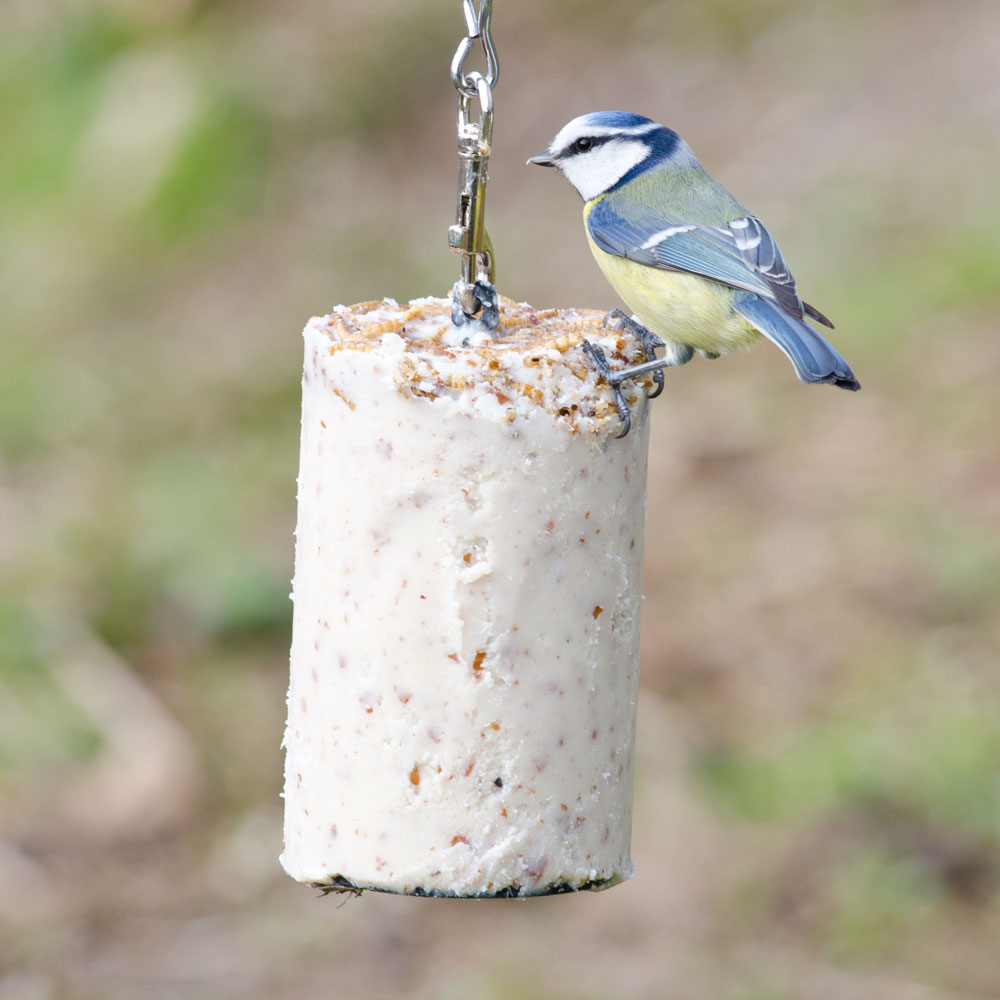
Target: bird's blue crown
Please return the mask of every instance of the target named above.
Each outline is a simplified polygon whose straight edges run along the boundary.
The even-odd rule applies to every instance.
[[[590,125],[602,128],[628,129],[656,124],[653,120],[638,114],[628,112],[608,110],[589,113],[581,119]]]

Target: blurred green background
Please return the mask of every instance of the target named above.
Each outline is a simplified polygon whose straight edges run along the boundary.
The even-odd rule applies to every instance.
[[[633,881],[607,893],[527,902],[472,903],[369,897],[341,905],[294,884],[279,870],[281,753],[289,632],[302,324],[338,302],[446,293],[458,273],[444,236],[455,212],[455,97],[446,71],[463,29],[459,0],[299,0],[2,0],[0,29],[0,999],[341,997],[737,1000],[1000,997],[1000,436],[1000,198],[1000,9],[993,0],[823,0],[497,1],[493,19],[501,65],[488,211],[503,293],[538,305],[615,306],[585,247],[576,195],[555,176],[522,166],[571,116],[604,107],[642,111],[679,129],[711,171],[775,231],[807,297],[837,321],[836,341],[866,386],[858,396],[803,386],[771,348],[670,372],[653,417]]]

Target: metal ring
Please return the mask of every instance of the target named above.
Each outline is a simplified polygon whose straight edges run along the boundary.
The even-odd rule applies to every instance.
[[[458,128],[461,136],[467,139],[474,139],[488,148],[492,141],[493,96],[488,81],[480,72],[474,70],[467,78],[471,86],[471,94],[467,94],[465,90],[460,90],[458,106]],[[477,121],[473,121],[471,111],[472,100],[479,100],[479,116]]]
[[[480,108],[480,118],[479,122],[480,140],[488,147],[492,141],[492,127],[493,105],[492,87],[487,77],[477,73],[469,76],[475,76],[475,82]]]

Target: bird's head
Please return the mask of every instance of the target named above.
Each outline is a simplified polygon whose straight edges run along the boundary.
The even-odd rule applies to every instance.
[[[675,132],[641,115],[619,111],[599,111],[574,118],[559,131],[546,151],[530,158],[527,163],[558,168],[586,201],[630,181],[640,174],[655,167],[695,161],[689,147]]]

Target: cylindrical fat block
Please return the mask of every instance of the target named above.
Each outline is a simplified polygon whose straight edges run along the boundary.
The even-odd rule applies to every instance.
[[[451,326],[449,301],[427,298],[407,305],[368,303],[311,320],[306,329],[291,666],[286,747],[284,868],[297,880],[323,886],[442,896],[523,896],[606,887],[631,876],[630,835],[648,428],[645,386],[629,387],[633,430],[625,437],[611,394],[580,347],[584,337],[602,348],[616,368],[645,358],[629,332],[606,328],[597,313],[533,309],[502,300],[502,328],[493,340]]]

